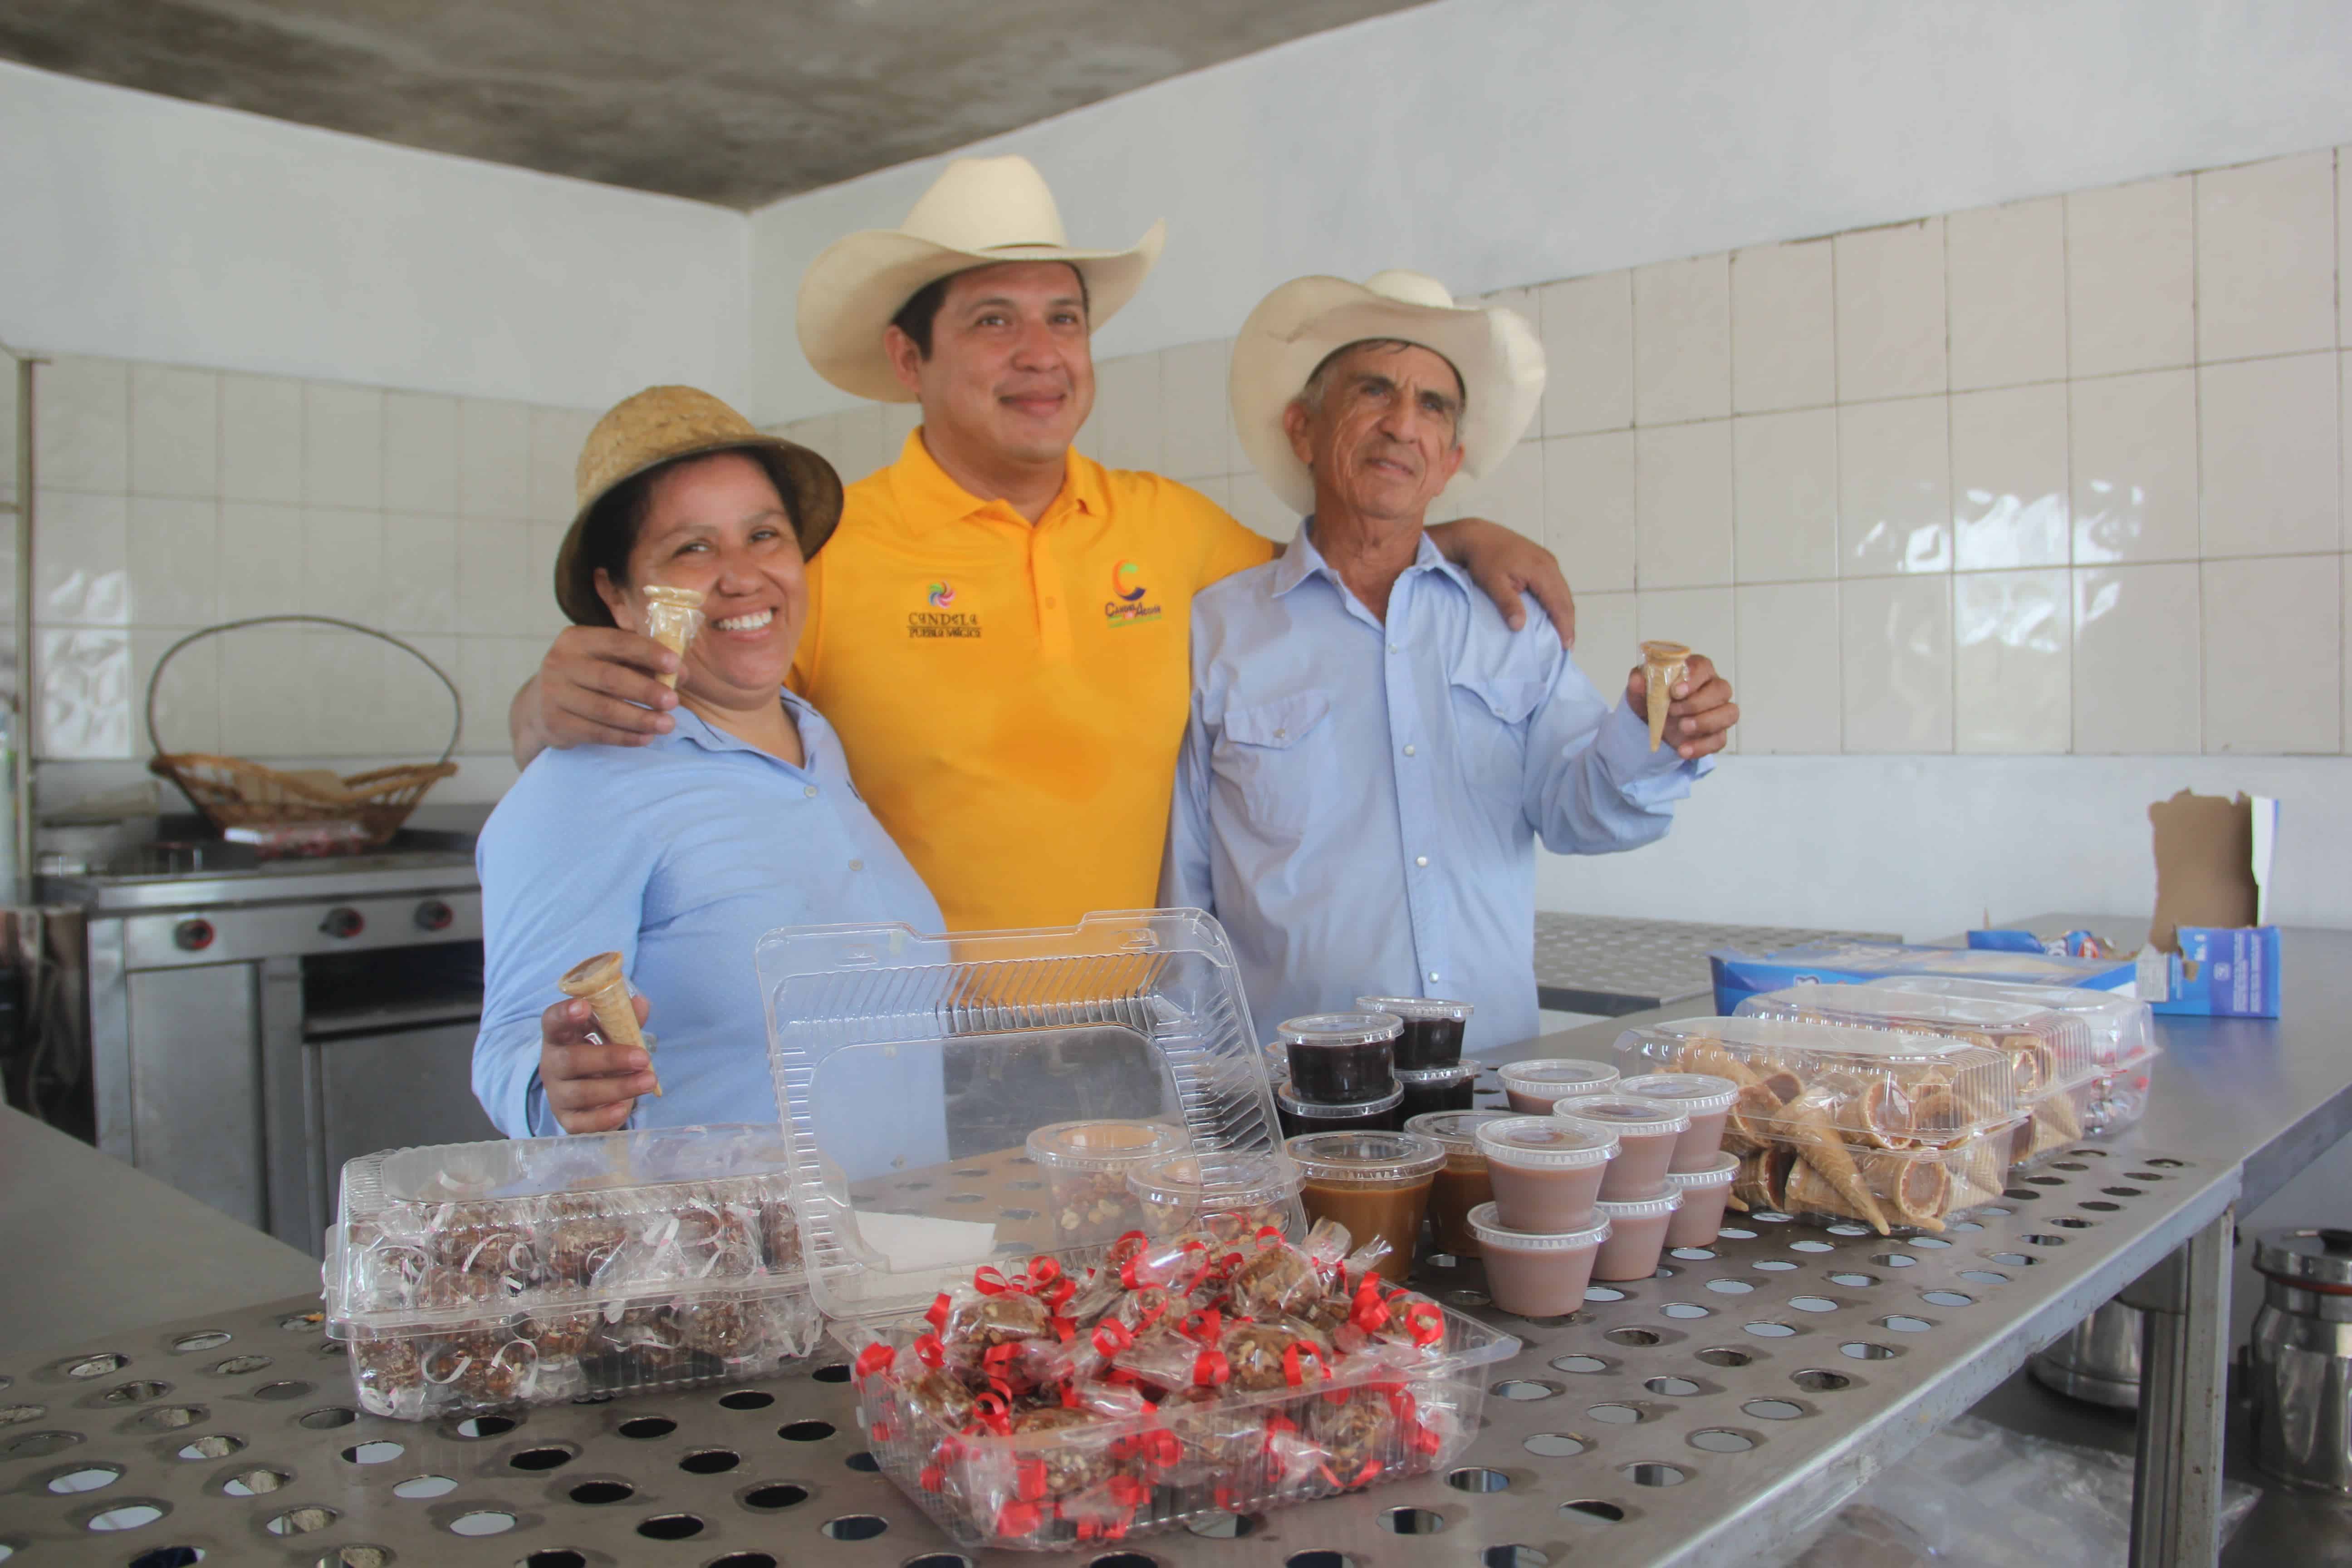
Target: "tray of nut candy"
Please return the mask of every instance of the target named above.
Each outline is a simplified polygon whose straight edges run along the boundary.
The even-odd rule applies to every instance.
[[[814,1348],[822,1324],[801,1272],[787,1152],[775,1126],[715,1125],[390,1150],[347,1162],[324,1271],[328,1333],[345,1342],[358,1399],[371,1413],[405,1419],[758,1378]]]
[[[1272,1226],[1234,1245],[1198,1232],[1168,1243],[1129,1233],[1092,1268],[1068,1270],[1044,1256],[1012,1276],[984,1266],[912,1321],[835,1322],[834,1333],[851,1352],[869,1446],[886,1471],[963,1546],[1055,1551],[1109,1542],[1222,1513],[1255,1513],[1442,1469],[1456,1459],[1479,1425],[1486,1392],[1480,1368],[1517,1352],[1517,1339],[1382,1279],[1374,1268],[1385,1242],[1350,1254],[1347,1230],[1322,1221],[1297,1245]]]
[[[1723,1147],[1742,1160],[1730,1199],[1732,1206],[1865,1223],[1883,1235],[1896,1227],[1933,1231],[1969,1208],[1999,1197],[2025,1110],[2015,1060],[1990,1044],[1943,1036],[1774,1016],[1684,1019],[1625,1030],[1615,1047],[1651,1069],[1712,1073],[1739,1087],[1726,1123]]]

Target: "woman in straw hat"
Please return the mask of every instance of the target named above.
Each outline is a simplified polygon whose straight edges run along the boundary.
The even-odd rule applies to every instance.
[[[780,925],[898,921],[931,931],[942,924],[933,898],[856,793],[839,742],[816,710],[783,687],[807,606],[805,567],[837,523],[843,487],[818,454],[759,432],[723,402],[688,387],[655,387],[607,412],[587,439],[577,468],[578,509],[556,560],[556,598],[573,623],[647,632],[657,604],[700,594],[701,628],[672,664],[679,700],[674,730],[645,749],[590,748],[541,754],[499,804],[478,841],[487,944],[484,1015],[475,1053],[474,1089],[494,1121],[513,1137],[621,1127],[777,1119],[750,953],[759,935]],[[559,977],[584,957],[616,949],[635,988],[661,1010],[658,1072],[644,1049],[597,1037],[585,1000],[550,1001]]]

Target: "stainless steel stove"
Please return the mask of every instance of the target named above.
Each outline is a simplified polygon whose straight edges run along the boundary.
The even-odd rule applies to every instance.
[[[50,880],[44,902],[78,907],[86,924],[87,1040],[96,1142],[101,1149],[294,1246],[318,1252],[342,1160],[381,1148],[498,1136],[470,1092],[470,1060],[482,998],[481,905],[469,833],[410,831],[372,855],[257,862],[242,846],[163,837],[111,857],[103,871]]]

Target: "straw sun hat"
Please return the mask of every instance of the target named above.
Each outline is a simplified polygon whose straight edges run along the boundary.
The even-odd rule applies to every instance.
[[[555,561],[555,593],[562,610],[577,625],[611,626],[613,617],[594,589],[593,563],[583,558],[583,528],[596,503],[624,481],[675,458],[741,450],[765,467],[791,512],[803,557],[814,557],[839,521],[843,500],[842,481],[829,462],[813,450],[760,431],[723,401],[690,386],[656,386],[641,391],[610,409],[591,431],[578,459],[575,477],[577,508]]]
[[[1130,300],[1161,253],[1165,224],[1157,222],[1136,244],[1121,251],[1071,248],[1051,191],[1035,167],[1021,156],[952,159],[898,229],[859,231],[836,241],[813,260],[803,279],[797,303],[798,335],[809,363],[830,383],[858,396],[884,402],[913,402],[917,395],[898,381],[883,347],[883,331],[913,295],[935,280],[975,267],[1022,261],[1066,261],[1076,265],[1087,287],[1091,327],[1104,323]]]
[[[1496,469],[1534,418],[1545,381],[1545,355],[1535,328],[1511,310],[1458,307],[1444,286],[1424,274],[1399,269],[1379,272],[1360,284],[1335,277],[1309,276],[1281,285],[1254,310],[1239,333],[1232,361],[1228,395],[1243,446],[1262,477],[1283,502],[1302,516],[1315,508],[1315,489],[1310,470],[1293,452],[1283,417],[1316,368],[1335,351],[1365,340],[1396,340],[1426,347],[1449,361],[1462,378],[1467,404],[1460,432],[1464,473],[1478,479]]]

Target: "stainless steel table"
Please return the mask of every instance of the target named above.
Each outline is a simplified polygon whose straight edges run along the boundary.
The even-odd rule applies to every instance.
[[[1764,1558],[2103,1300],[2179,1251],[2177,1355],[2151,1365],[2145,1522],[2140,1562],[2210,1562],[2207,1440],[2219,1441],[2218,1378],[2231,1205],[2267,1191],[2352,1124],[2352,1059],[2336,1022],[2352,1000],[2352,934],[2293,930],[2286,941],[2287,1018],[2280,1024],[2170,1022],[2149,1122],[2108,1144],[2083,1144],[1947,1233],[1896,1241],[1759,1221],[1562,1320],[1496,1319],[1527,1342],[1518,1359],[1495,1368],[1486,1426],[1453,1472],[1223,1525],[1217,1536],[1153,1536],[1076,1561],[1335,1568],[1334,1552],[1358,1563],[1742,1564]],[[105,1563],[183,1545],[229,1562],[382,1562],[468,1563],[761,1563],[956,1568],[960,1555],[866,1460],[844,1370],[825,1360],[771,1384],[420,1426],[353,1415],[342,1365],[299,1297],[258,1308],[181,1313],[166,1287],[152,1296],[162,1327],[94,1334],[68,1355],[26,1358],[1,1346],[0,1541]],[[1488,1315],[1476,1267],[1430,1267],[1423,1282],[1460,1308]],[[1617,1025],[1551,1036],[1538,1047],[1561,1055],[1604,1050]],[[125,1289],[138,1275],[60,1282],[60,1289]],[[93,1522],[145,1521],[102,1536]]]
[[[1550,1010],[1615,1016],[1698,998],[1712,990],[1707,953],[1724,946],[1765,952],[1820,940],[1896,941],[1891,934],[1790,928],[1704,924],[1538,911],[1536,917],[1535,965],[1540,1006]]]

